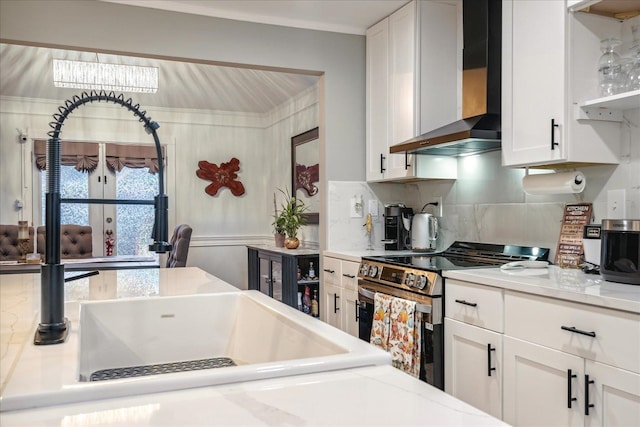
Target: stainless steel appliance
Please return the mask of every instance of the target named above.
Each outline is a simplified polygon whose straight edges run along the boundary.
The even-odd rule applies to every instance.
[[[363,257],[358,274],[359,338],[369,342],[374,312],[374,297],[376,292],[416,302],[416,311],[422,316],[423,324],[421,351],[420,379],[444,391],[444,348],[443,321],[445,309],[443,299],[446,286],[443,271],[449,270],[498,266],[508,262],[526,260],[547,260],[550,249],[533,247],[465,242],[455,242],[443,252],[405,254]]]
[[[605,280],[629,284],[640,285],[640,220],[610,220],[606,219],[602,221],[601,234],[601,250],[600,273]]]
[[[383,242],[385,245],[385,250],[406,250],[411,248],[411,239],[410,232],[411,222],[413,215],[413,209],[405,207],[403,204],[390,204],[385,206],[385,238]]]
[[[411,248],[414,250],[424,251],[425,250],[435,250],[438,233],[438,222],[436,217],[431,214],[421,212],[414,215],[411,226]]]

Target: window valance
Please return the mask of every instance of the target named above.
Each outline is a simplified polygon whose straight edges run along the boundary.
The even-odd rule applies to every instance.
[[[121,171],[124,167],[135,168],[140,168],[149,167],[149,173],[155,174],[158,170],[158,160],[155,145],[130,145],[106,144],[106,162],[107,166],[112,172]],[[165,150],[162,146],[162,156],[165,157]]]
[[[67,166],[74,166],[77,171],[92,173],[97,168],[99,155],[99,144],[95,143],[81,142],[83,143],[67,142],[62,141],[61,144],[61,164]],[[34,150],[36,167],[40,170],[46,170],[46,140],[35,140]]]
[[[114,173],[121,171],[124,167],[135,168],[149,168],[149,173],[155,174],[158,170],[158,160],[155,145],[131,145],[107,143],[105,147],[106,164],[108,169]],[[92,173],[97,167],[99,159],[99,149],[100,143],[82,142],[69,142],[61,141],[61,164],[67,166],[74,166],[77,171]],[[46,140],[35,140],[34,150],[36,167],[40,170],[46,170]],[[162,147],[162,156],[166,158],[165,147]]]

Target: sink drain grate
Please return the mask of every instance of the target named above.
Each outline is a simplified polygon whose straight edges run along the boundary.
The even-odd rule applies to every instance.
[[[91,374],[90,381],[98,381],[127,378],[152,375],[200,370],[226,367],[231,366],[236,366],[236,364],[231,358],[225,357],[212,358],[188,361],[167,363],[130,367],[107,369],[97,371]]]

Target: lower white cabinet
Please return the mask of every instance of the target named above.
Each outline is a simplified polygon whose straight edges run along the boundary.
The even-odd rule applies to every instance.
[[[323,282],[322,292],[323,298],[323,320],[327,323],[340,329],[342,329],[340,300],[341,296],[341,288],[335,285]]]
[[[321,319],[327,323],[357,337],[359,333],[357,299],[358,299],[357,286],[357,273],[359,266],[359,262],[324,256],[323,258],[322,295],[323,307],[321,315]]]
[[[502,334],[445,317],[444,325],[445,331],[445,353],[446,357],[445,370],[445,391],[450,394],[498,418],[502,418]]]
[[[640,426],[640,314],[633,313],[451,279],[447,279],[445,294],[445,391],[474,406],[515,426],[606,426],[621,427]]]
[[[506,336],[504,336],[504,421],[516,426],[582,426],[584,422],[583,416],[584,388],[580,387],[581,381],[579,377],[584,371],[584,359],[579,357]],[[570,374],[577,377],[569,379]],[[569,403],[569,399],[575,399]]]
[[[640,374],[627,371],[570,354],[507,336],[504,336],[504,421],[517,426],[618,426],[623,427],[640,425]]]
[[[590,408],[589,415],[585,417],[585,425],[590,427],[597,426],[640,426],[640,375],[600,363],[587,360],[585,364],[585,373],[594,383],[589,385],[589,401],[594,407]]]

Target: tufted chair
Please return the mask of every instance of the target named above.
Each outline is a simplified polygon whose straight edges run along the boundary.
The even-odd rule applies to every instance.
[[[176,227],[170,242],[173,247],[167,258],[166,266],[167,268],[180,267],[185,267],[187,259],[192,232],[192,228],[186,224],[181,224]]]
[[[17,261],[22,257],[18,246],[18,225],[4,225],[0,224],[0,261]],[[33,227],[29,227],[29,233],[28,252],[32,253],[34,249],[34,243],[33,236],[34,232]]]
[[[84,226],[72,224],[63,224],[61,227],[61,252],[60,257],[63,259],[90,258],[93,256],[92,251],[92,228],[89,226]],[[37,228],[37,247],[38,251],[44,259],[45,253],[45,229],[44,225]]]

